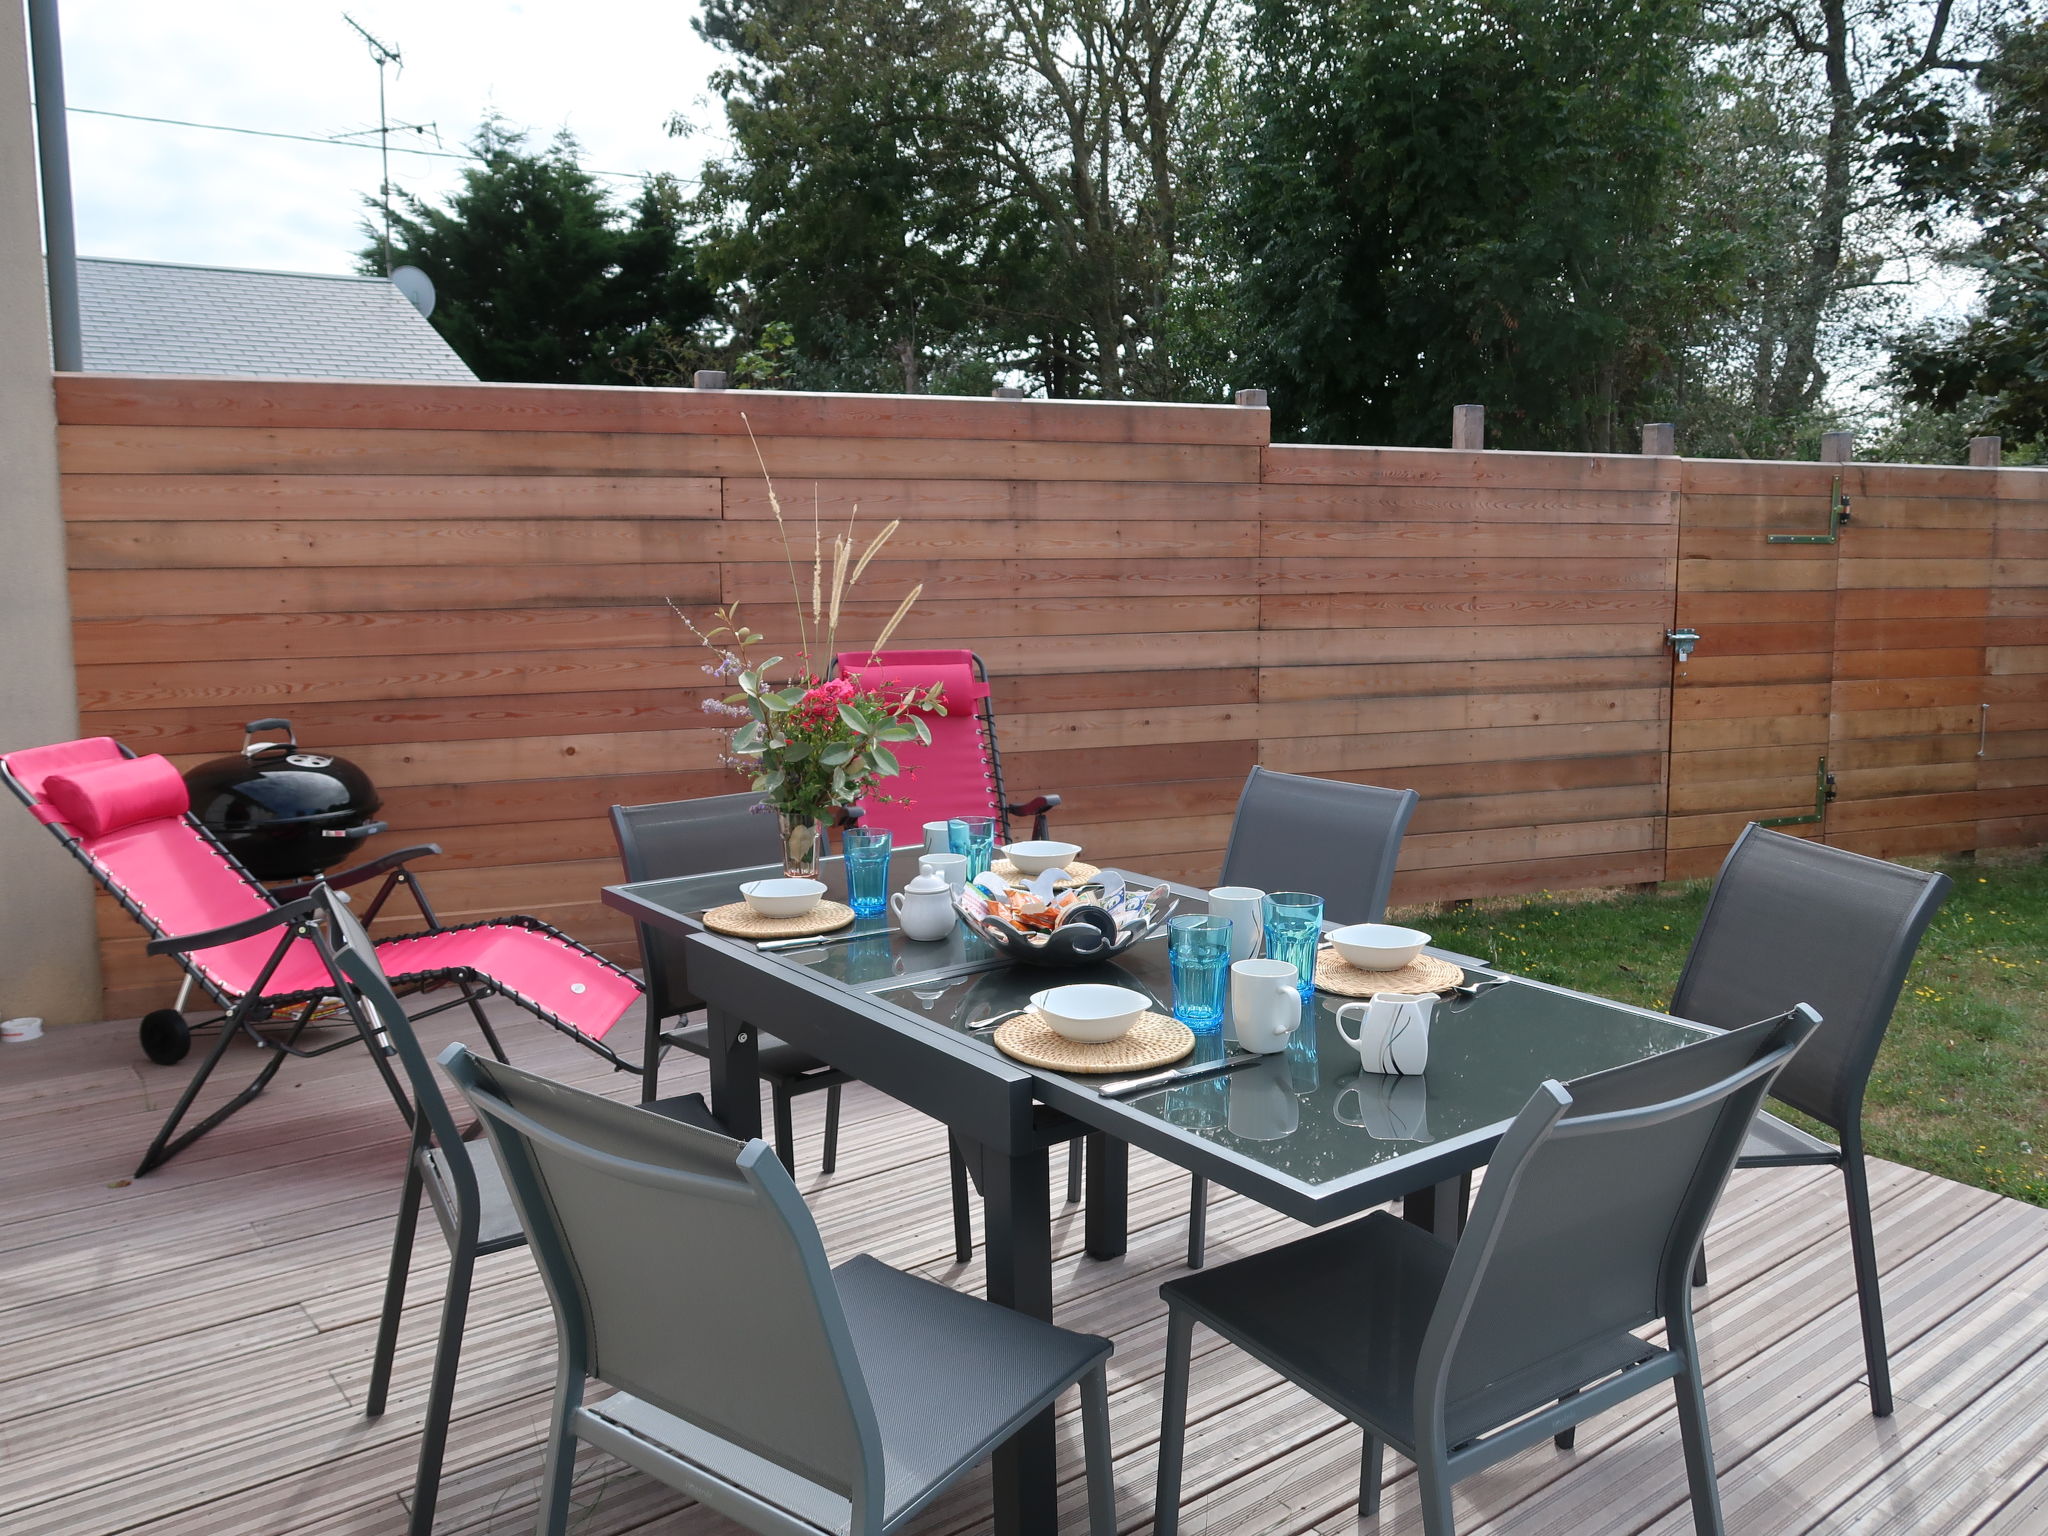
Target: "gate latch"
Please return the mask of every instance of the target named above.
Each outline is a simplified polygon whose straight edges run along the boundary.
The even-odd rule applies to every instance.
[[[1679,664],[1686,663],[1701,638],[1697,631],[1689,627],[1667,630],[1665,638]]]

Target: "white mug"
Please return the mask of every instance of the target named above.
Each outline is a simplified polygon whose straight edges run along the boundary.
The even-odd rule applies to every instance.
[[[925,822],[922,827],[924,848],[927,854],[949,854],[951,850],[950,835],[950,822],[945,820]]]
[[[1258,1141],[1278,1140],[1294,1134],[1299,1125],[1299,1100],[1290,1089],[1290,1083],[1284,1071],[1277,1074],[1263,1066],[1243,1070],[1229,1077],[1227,1125],[1231,1134],[1243,1140]]]
[[[951,891],[956,893],[964,889],[967,882],[968,860],[966,856],[944,852],[922,854],[918,861],[920,874],[935,874],[946,882]]]
[[[1246,887],[1221,887],[1209,891],[1207,896],[1210,915],[1231,919],[1232,925],[1230,957],[1233,963],[1250,959],[1261,953],[1264,892]]]
[[[1230,967],[1230,1007],[1235,1035],[1240,1045],[1251,1052],[1270,1054],[1284,1050],[1301,1021],[1298,969],[1291,963],[1272,960],[1242,960]]]
[[[1343,1124],[1361,1128],[1377,1140],[1430,1142],[1426,1113],[1428,1092],[1426,1082],[1421,1078],[1365,1074],[1339,1093],[1332,1108],[1336,1118]],[[1345,1100],[1355,1094],[1357,1101],[1356,1113],[1347,1112]]]
[[[1337,1010],[1338,1029],[1343,1038],[1357,1050],[1366,1072],[1396,1075],[1415,1075],[1426,1071],[1429,1047],[1429,1025],[1438,998],[1433,994],[1407,994],[1383,992],[1368,1001],[1345,1004]],[[1355,1011],[1359,1017],[1359,1031],[1355,1035],[1344,1026]]]

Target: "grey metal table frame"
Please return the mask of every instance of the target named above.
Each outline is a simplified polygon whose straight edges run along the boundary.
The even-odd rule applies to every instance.
[[[1126,1248],[1127,1147],[1137,1146],[1305,1223],[1321,1226],[1399,1199],[1409,1219],[1449,1235],[1460,1225],[1471,1174],[1484,1165],[1513,1118],[1420,1146],[1358,1172],[1319,1182],[1296,1178],[1063,1075],[1028,1068],[1001,1054],[988,1040],[927,1019],[876,992],[814,973],[789,957],[710,933],[689,913],[660,899],[661,892],[714,876],[608,887],[603,900],[618,911],[688,936],[689,988],[708,1005],[711,1109],[738,1136],[760,1133],[757,1040],[762,1028],[949,1127],[975,1166],[985,1205],[985,1273],[988,1299],[1050,1321],[1054,1308],[1048,1149],[1079,1134],[1088,1133],[1086,1245],[1091,1257],[1116,1257]],[[1028,1423],[993,1460],[997,1536],[1049,1536],[1057,1530],[1057,1472],[1051,1412]],[[1006,962],[989,958],[934,969],[924,975],[935,982],[1000,969]],[[1711,1031],[1609,1000],[1587,998],[1605,1007],[1707,1034]],[[1516,978],[1516,984],[1575,998],[1586,996]],[[1201,902],[1204,892],[1176,885],[1183,896]],[[732,871],[731,885],[762,871]],[[1435,950],[1474,968],[1482,962]],[[900,988],[903,977],[876,984]]]

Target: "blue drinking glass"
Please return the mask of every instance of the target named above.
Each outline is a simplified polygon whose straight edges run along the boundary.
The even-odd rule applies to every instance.
[[[1264,905],[1265,946],[1267,958],[1292,963],[1297,969],[1300,994],[1305,1000],[1313,995],[1317,955],[1321,940],[1323,909],[1322,897],[1302,892],[1280,892],[1267,895]]]
[[[1220,1032],[1227,989],[1230,960],[1231,919],[1202,915],[1181,915],[1168,920],[1168,938],[1174,1017],[1198,1033]]]
[[[849,903],[856,916],[865,917],[882,913],[887,905],[889,871],[894,837],[889,831],[857,828],[847,828],[841,835],[841,845],[846,877]]]
[[[992,817],[953,818],[949,822],[949,848],[952,853],[964,855],[968,860],[967,878],[970,882],[991,868],[996,824]]]

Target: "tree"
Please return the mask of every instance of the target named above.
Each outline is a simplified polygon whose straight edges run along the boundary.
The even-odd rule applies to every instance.
[[[2003,30],[1980,78],[1985,107],[1981,118],[1959,117],[1940,102],[1918,103],[1890,157],[1910,201],[1931,219],[1943,211],[1972,219],[1977,235],[1952,253],[1952,259],[1980,274],[1984,292],[1977,314],[1948,334],[1926,332],[1903,339],[1894,364],[1907,399],[2019,442],[2048,442],[2048,21],[2037,19]]]
[[[1671,171],[1679,153],[1684,49],[1693,13],[1683,0],[1257,0],[1247,38],[1243,113],[1251,127],[1231,198],[1244,255],[1243,322],[1284,429],[1330,441],[1441,442],[1455,402],[1484,401],[1502,442],[1531,446],[1612,448],[1667,369],[1673,337],[1718,281],[1720,241],[1680,248],[1672,232]]]
[[[577,163],[577,144],[565,133],[540,152],[528,152],[525,137],[494,118],[485,122],[471,145],[481,165],[463,171],[463,185],[439,207],[400,191],[393,221],[393,260],[421,267],[435,283],[438,298],[431,322],[479,376],[496,382],[616,383],[663,354],[711,312],[711,294],[695,273],[692,249],[684,233],[684,200],[672,179],[652,177],[624,210]],[[362,253],[362,271],[383,272],[382,242]]]

